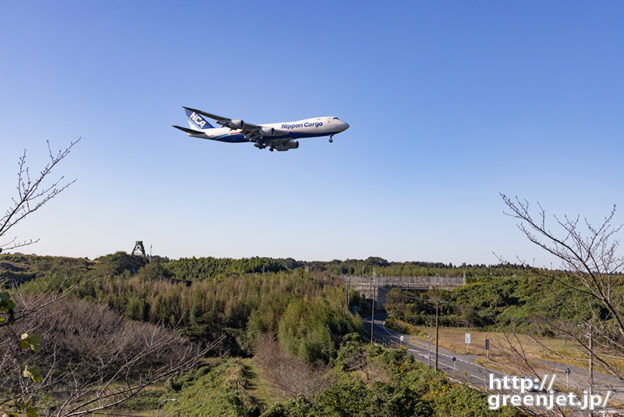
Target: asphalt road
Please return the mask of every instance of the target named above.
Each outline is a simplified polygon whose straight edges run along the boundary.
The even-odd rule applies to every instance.
[[[504,376],[503,373],[484,367],[475,362],[480,356],[472,355],[458,354],[439,346],[438,355],[438,368],[446,373],[449,378],[468,383],[476,388],[488,389],[490,374],[500,378]],[[425,342],[418,342],[418,344],[408,342],[410,337],[385,327],[384,323],[387,316],[386,313],[375,315],[373,334],[376,341],[385,343],[392,342],[393,344],[406,346],[413,355],[415,359],[431,366],[435,366],[435,344],[431,342],[430,346]],[[585,416],[589,413],[576,410],[572,411],[568,410],[569,416]],[[370,333],[371,319],[363,319],[365,329]],[[400,341],[403,335],[404,340]]]
[[[439,346],[438,355],[438,367],[451,377],[455,376],[465,382],[469,382],[472,386],[486,388],[489,382],[489,375],[493,374],[498,377],[504,376],[504,374],[488,369],[474,362],[479,356],[457,354]],[[416,360],[434,366],[435,364],[435,344],[432,342],[429,350],[427,346],[406,342],[411,338],[407,335],[403,335],[384,326],[386,314],[375,315],[374,330],[374,338],[378,341],[390,341],[395,344],[406,346],[413,355]],[[370,319],[364,319],[365,329],[370,330]],[[401,336],[404,336],[404,341],[399,340]]]

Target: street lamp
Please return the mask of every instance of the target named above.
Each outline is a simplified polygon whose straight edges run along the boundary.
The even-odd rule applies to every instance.
[[[159,409],[162,403],[169,401],[176,402],[177,402],[177,399],[173,398],[169,398],[171,399],[164,399],[159,402],[157,408],[157,417],[159,416]]]

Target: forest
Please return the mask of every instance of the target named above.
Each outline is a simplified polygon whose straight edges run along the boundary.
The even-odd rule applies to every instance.
[[[0,407],[19,397],[26,380],[30,385],[29,407],[42,415],[87,415],[99,408],[151,414],[164,398],[175,397],[177,402],[164,402],[163,415],[263,415],[267,416],[358,415],[446,415],[454,408],[473,410],[470,415],[516,415],[516,410],[487,411],[482,394],[464,386],[451,384],[443,375],[417,363],[405,351],[395,351],[363,342],[360,311],[368,311],[368,300],[353,291],[348,302],[342,274],[370,268],[381,274],[396,270],[402,273],[459,274],[465,271],[482,279],[517,268],[474,267],[419,263],[397,264],[373,257],[363,261],[301,262],[290,259],[251,258],[245,259],[194,258],[171,260],[161,257],[146,258],[119,252],[92,260],[86,259],[13,254],[0,254],[0,278],[16,299],[14,315],[20,317],[20,311],[28,311],[28,316],[16,321],[11,331],[26,335],[21,347],[14,346],[5,326],[1,327],[4,357],[19,357],[18,372],[10,361],[1,361],[2,372],[11,376],[0,384]],[[33,375],[19,371],[29,365]]]

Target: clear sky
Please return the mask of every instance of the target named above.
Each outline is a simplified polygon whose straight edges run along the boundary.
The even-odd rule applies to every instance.
[[[497,263],[493,252],[513,261],[517,257],[549,263],[548,259],[522,239],[513,219],[505,216],[499,192],[529,198],[555,213],[582,214],[599,221],[615,203],[623,207],[624,71],[624,3],[617,1],[486,1],[288,2],[30,1],[0,4],[0,203],[7,206],[12,196],[18,155],[27,147],[33,169],[42,165],[47,138],[56,149],[78,137],[84,138],[58,172],[79,181],[13,232],[23,238],[41,238],[25,252],[93,257],[119,250],[131,251],[135,240],[143,240],[157,254],[168,256],[266,256],[324,260],[380,256],[388,259],[478,263]],[[326,138],[302,140],[299,149],[282,153],[256,150],[252,145],[215,143],[187,137],[170,125],[186,123],[182,104],[259,124],[335,114],[352,126],[329,144]]]

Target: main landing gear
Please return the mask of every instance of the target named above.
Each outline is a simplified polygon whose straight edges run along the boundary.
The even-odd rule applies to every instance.
[[[274,148],[272,147],[271,146],[269,150],[272,152],[274,151]]]

